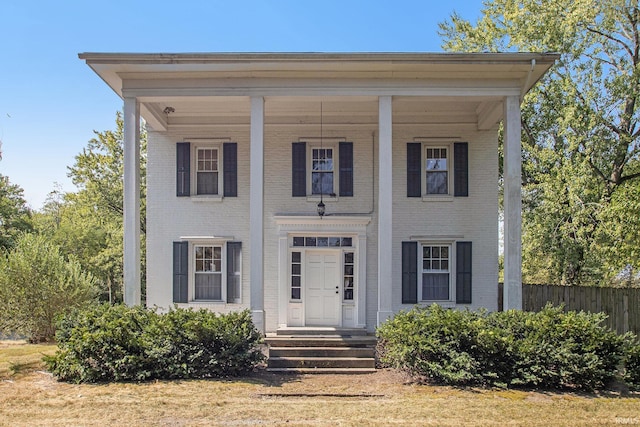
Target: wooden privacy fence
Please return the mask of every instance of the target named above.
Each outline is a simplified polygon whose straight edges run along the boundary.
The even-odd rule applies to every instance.
[[[623,288],[579,286],[541,285],[524,285],[523,286],[523,311],[539,311],[549,302],[555,305],[564,304],[566,311],[583,311],[595,313],[604,312],[609,317],[604,321],[609,327],[621,334],[630,331],[640,335],[640,288]],[[503,283],[499,283],[499,310],[502,310]]]

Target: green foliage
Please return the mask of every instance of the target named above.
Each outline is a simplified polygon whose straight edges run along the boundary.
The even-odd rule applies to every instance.
[[[635,343],[635,345],[632,345],[629,350],[625,362],[625,372],[624,379],[632,388],[636,390],[640,390],[640,343]]]
[[[177,379],[222,377],[239,375],[250,370],[263,360],[264,356],[258,347],[262,339],[261,334],[255,329],[248,311],[219,315],[206,310],[174,309],[165,314],[139,307],[101,305],[84,311],[79,311],[61,320],[56,336],[59,348],[55,355],[45,359],[49,369],[60,380],[72,382],[142,381],[154,379]]]
[[[0,256],[0,333],[16,333],[26,336],[30,341],[35,342],[50,340],[54,336],[56,318],[77,307],[85,306],[94,300],[96,290],[92,276],[84,272],[81,266],[73,257],[65,259],[57,246],[44,236],[36,234],[24,234],[19,237],[13,250]]]
[[[95,133],[96,137],[90,140],[82,152],[76,156],[74,165],[69,168],[69,176],[78,188],[77,192],[67,193],[57,190],[51,193],[41,213],[36,216],[37,229],[48,236],[61,247],[65,254],[75,256],[84,268],[93,275],[100,289],[100,298],[104,301],[115,302],[122,301],[123,229],[123,125],[122,116],[119,112],[116,117],[116,129]],[[140,135],[141,147],[141,225],[142,262],[145,262],[144,252],[146,175],[146,131]],[[145,296],[143,279],[143,298]],[[146,271],[143,264],[142,271]]]
[[[10,183],[9,178],[0,174],[0,250],[8,250],[13,247],[20,233],[31,231],[33,226],[30,211],[23,196],[23,190],[17,185]]]
[[[428,308],[415,308],[408,312],[402,312],[378,328],[379,350],[382,363],[407,372],[414,377],[449,385],[483,385],[503,387],[523,386],[556,389],[570,388],[591,390],[601,388],[615,378],[619,364],[623,359],[631,336],[621,336],[602,325],[605,315],[580,312],[563,312],[562,308],[549,305],[539,312],[510,311],[493,313],[449,310],[434,305]]]
[[[594,1],[590,0],[559,0],[552,2],[533,0],[489,0],[484,2],[481,16],[474,24],[455,14],[439,27],[444,49],[452,51],[509,51],[560,52],[560,60],[525,97],[522,107],[523,149],[523,277],[530,283],[593,283],[614,280],[623,269],[638,272],[638,231],[640,227],[639,206],[629,196],[640,192],[640,77],[640,10],[637,3],[626,0]]]

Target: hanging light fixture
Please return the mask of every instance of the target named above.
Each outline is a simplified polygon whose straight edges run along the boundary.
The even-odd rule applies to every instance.
[[[325,205],[323,201],[323,197],[324,189],[323,184],[324,172],[320,171],[320,191],[321,199],[317,206],[317,212],[320,218],[322,219],[325,213]],[[323,151],[323,107],[321,101],[320,110],[320,154],[326,157]],[[321,161],[326,161],[326,158]],[[322,164],[324,168],[324,163],[322,163]]]

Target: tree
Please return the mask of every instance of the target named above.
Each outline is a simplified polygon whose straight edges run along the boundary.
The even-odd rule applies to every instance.
[[[95,133],[96,137],[90,140],[81,153],[76,156],[74,165],[69,168],[69,175],[78,189],[76,192],[65,193],[58,190],[52,192],[46,202],[41,215],[37,219],[39,230],[48,234],[62,249],[65,254],[74,256],[83,267],[93,275],[101,291],[101,299],[116,302],[122,300],[123,252],[123,124],[121,113],[116,114],[116,129]],[[142,247],[144,251],[146,175],[146,132],[141,133],[141,217]]]
[[[523,139],[523,263],[525,280],[560,281],[567,283],[595,282],[618,275],[621,262],[638,269],[637,244],[619,247],[616,234],[607,232],[616,227],[620,215],[627,217],[637,230],[640,216],[633,206],[620,203],[619,192],[630,191],[640,185],[640,106],[640,11],[637,0],[488,0],[484,4],[481,17],[474,25],[454,13],[449,21],[439,25],[444,49],[456,51],[553,51],[561,53],[561,58],[548,74],[524,99],[522,119]],[[616,247],[616,257],[610,256],[612,247]]]
[[[72,257],[67,259],[61,254],[60,249],[45,236],[33,233],[19,235],[14,250],[0,257],[0,333],[17,333],[25,336],[32,342],[39,342],[53,339],[55,332],[55,322],[60,315],[67,313],[74,308],[84,306],[93,300],[95,295],[94,281],[91,275],[84,272],[79,262]]]
[[[9,178],[0,174],[0,250],[6,250],[12,248],[18,235],[22,232],[27,232],[32,230],[31,210],[29,209],[23,196],[23,189],[16,185],[10,183]]]

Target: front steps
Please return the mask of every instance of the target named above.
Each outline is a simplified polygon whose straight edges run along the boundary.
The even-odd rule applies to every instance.
[[[318,373],[345,373],[354,374],[375,372],[375,353],[376,337],[366,335],[365,329],[317,328],[284,328],[278,330],[276,334],[269,334],[265,340],[269,348],[269,354],[267,370],[273,372]]]

